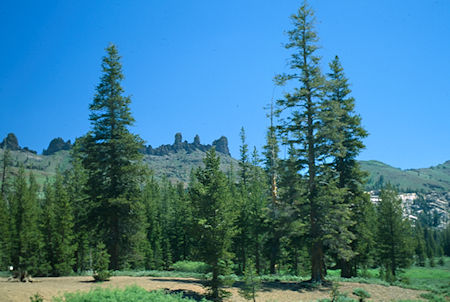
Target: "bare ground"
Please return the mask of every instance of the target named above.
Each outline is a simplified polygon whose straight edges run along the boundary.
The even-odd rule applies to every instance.
[[[34,278],[34,283],[27,283],[7,281],[7,278],[0,278],[0,302],[29,302],[32,295],[39,293],[44,299],[44,301],[51,301],[51,297],[61,295],[66,292],[87,291],[93,288],[100,287],[122,288],[131,285],[137,285],[148,290],[164,289],[170,292],[182,292],[191,297],[198,297],[205,293],[200,281],[196,279],[188,278],[152,277],[132,277],[122,276],[112,277],[109,282],[99,283],[92,282],[92,277],[86,276],[80,277]],[[330,297],[330,286],[324,286],[312,289],[295,283],[287,282],[266,282],[258,294],[257,301],[274,301],[281,302],[304,301],[314,301],[318,299],[326,298]],[[356,298],[351,293],[353,289],[358,287],[363,288],[369,292],[372,297],[369,301],[385,301],[413,299],[420,300],[419,296],[423,291],[400,288],[394,286],[388,287],[380,285],[371,284],[349,283],[345,282],[340,284],[339,291],[348,293],[350,297]],[[237,294],[238,289],[236,286],[228,289],[232,294],[230,301],[246,301]]]

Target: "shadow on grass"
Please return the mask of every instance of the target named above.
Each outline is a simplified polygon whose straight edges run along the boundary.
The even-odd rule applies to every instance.
[[[109,282],[109,280],[105,281],[97,281],[93,279],[91,280],[81,280],[77,282],[82,283],[96,283],[100,284],[105,282]]]
[[[204,286],[206,283],[207,282],[203,280],[193,279],[187,279],[169,278],[157,278],[153,277],[152,276],[151,281],[166,282],[172,282],[190,284],[198,284]]]
[[[180,289],[176,290],[164,289],[164,292],[168,294],[181,294],[183,298],[189,298],[198,301],[200,301],[205,298],[206,300],[208,296],[200,294],[197,292],[190,290],[184,290]]]
[[[295,282],[268,281],[262,282],[262,286],[261,291],[268,292],[274,290],[286,290],[300,292],[319,291],[326,292],[331,291],[332,283],[328,281],[325,281],[320,284],[313,282],[309,281]],[[233,285],[237,287],[241,287],[245,284],[242,282],[237,282]]]

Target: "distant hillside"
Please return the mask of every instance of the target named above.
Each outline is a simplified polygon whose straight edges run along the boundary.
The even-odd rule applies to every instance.
[[[388,165],[378,161],[370,160],[372,161],[360,161],[361,168],[369,173],[368,181],[366,185],[366,190],[375,190],[380,188],[385,184],[390,183],[397,187],[400,192],[420,192],[424,193],[435,192],[450,192],[450,160],[444,163],[433,167],[427,168],[402,170]]]
[[[201,166],[206,151],[214,146],[222,161],[222,171],[228,171],[232,165],[236,171],[238,167],[238,162],[230,156],[227,138],[223,136],[209,144],[201,144],[198,134],[191,143],[182,140],[182,133],[176,133],[173,144],[167,144],[154,148],[150,145],[143,148],[144,160],[153,171],[154,175],[159,179],[166,177],[173,182],[180,181],[188,183],[191,170]],[[377,190],[389,182],[397,187],[400,192],[443,193],[450,192],[450,161],[430,168],[401,170],[378,161],[360,161],[362,169],[368,172],[368,181],[366,185],[367,190]],[[40,184],[44,183],[46,179],[53,176],[58,169],[65,170],[70,166],[70,150],[72,145],[69,141],[65,142],[62,138],[55,138],[49,144],[48,148],[44,150],[44,155],[39,155],[27,148],[20,147],[18,138],[11,132],[0,144],[0,162],[3,156],[3,148],[8,148],[11,153],[13,164],[12,174],[15,174],[20,163],[28,170],[34,172]]]
[[[200,144],[200,137],[196,136],[193,143],[182,142],[182,135],[178,132],[175,136],[175,142],[171,145],[165,145],[155,148],[147,146],[142,150],[145,162],[153,172],[157,179],[166,178],[173,182],[189,182],[191,170],[203,165],[203,159],[207,151],[214,146],[221,160],[221,169],[226,172],[233,166],[235,170],[238,165],[237,161],[230,156],[228,146],[227,138],[223,136],[215,141],[210,145],[204,145]],[[21,148],[14,134],[8,136],[3,142],[10,151],[12,166],[10,171],[12,175],[16,175],[19,167],[22,163],[27,172],[32,172],[36,177],[39,184],[43,185],[47,179],[52,179],[58,170],[63,171],[70,167],[70,150],[72,146],[70,141],[65,142],[62,138],[53,139],[50,143],[48,148],[44,150],[43,155],[39,155],[34,152],[30,152],[29,148]],[[0,161],[2,160],[4,150],[0,148]]]

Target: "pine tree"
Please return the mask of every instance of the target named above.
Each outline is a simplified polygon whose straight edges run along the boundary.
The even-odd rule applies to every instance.
[[[3,148],[2,163],[2,167],[1,186],[0,193],[3,199],[6,200],[8,189],[9,184],[8,181],[9,167],[11,164],[11,157],[9,149],[6,148],[6,143]]]
[[[424,236],[424,232],[420,222],[418,221],[417,220],[414,229],[414,239],[416,243],[416,246],[415,251],[417,259],[416,264],[422,267],[426,266],[425,265],[426,255],[426,250]]]
[[[197,170],[196,175],[197,180],[190,188],[190,194],[194,208],[194,214],[196,227],[197,241],[202,250],[199,251],[202,258],[212,269],[212,278],[208,284],[212,300],[217,301],[221,300],[225,292],[220,289],[224,281],[218,276],[227,274],[231,257],[230,250],[231,241],[234,231],[233,222],[234,218],[226,176],[219,168],[220,164],[220,158],[216,154],[214,147],[206,153],[204,161],[205,167]]]
[[[281,124],[278,128],[284,137],[287,144],[294,146],[298,169],[299,172],[305,170],[306,186],[306,196],[307,203],[301,205],[301,211],[308,223],[307,236],[309,240],[311,257],[311,280],[315,282],[321,282],[326,274],[325,270],[323,232],[322,226],[327,219],[326,215],[328,211],[324,196],[321,192],[322,187],[326,186],[326,180],[321,181],[322,171],[321,166],[329,156],[321,133],[320,108],[324,92],[324,79],[320,70],[320,58],[316,55],[318,37],[314,29],[314,15],[312,10],[305,4],[300,7],[297,14],[291,17],[294,26],[293,30],[288,31],[289,41],[285,47],[294,51],[289,62],[289,66],[293,72],[289,74],[283,74],[276,77],[277,84],[282,85],[287,81],[295,80],[300,85],[291,93],[287,93],[284,98],[278,101]]]
[[[349,277],[356,276],[356,268],[357,245],[367,238],[366,234],[358,232],[363,228],[369,229],[358,224],[366,222],[360,214],[367,206],[368,201],[365,195],[363,188],[365,173],[360,170],[356,157],[364,146],[362,139],[368,135],[361,125],[361,117],[354,112],[354,98],[349,96],[351,91],[338,56],[334,60],[329,64],[331,71],[328,75],[326,86],[326,96],[322,102],[320,115],[324,127],[321,132],[328,145],[328,152],[333,157],[332,168],[337,174],[337,188],[344,190],[341,201],[335,204],[339,209],[340,216],[336,211],[333,216],[339,217],[341,221],[334,221],[332,225],[339,226],[336,236],[332,236],[340,246],[336,249],[336,244],[333,253],[339,256],[342,267],[341,272],[341,277]]]
[[[271,104],[269,117],[270,119],[270,126],[267,132],[266,141],[266,145],[264,145],[264,163],[265,171],[268,176],[268,185],[270,188],[270,202],[268,205],[268,215],[267,220],[268,238],[266,242],[267,246],[266,248],[270,264],[270,274],[276,274],[276,263],[280,248],[281,225],[280,224],[280,204],[278,188],[279,176],[278,170],[280,161],[278,157],[279,147],[276,132],[276,128],[273,121],[274,114],[273,109],[273,104]],[[257,270],[259,267],[257,264]]]
[[[74,223],[73,210],[65,187],[63,183],[63,178],[61,174],[57,173],[54,185],[54,209],[55,213],[54,218],[54,225],[55,235],[53,238],[55,241],[54,249],[55,261],[53,265],[53,274],[57,276],[62,275],[67,275],[72,271],[72,267],[75,262],[74,256],[76,247],[74,243],[74,228],[73,230]]]
[[[244,272],[244,276],[243,280],[244,282],[243,286],[239,289],[239,295],[241,295],[244,299],[249,300],[253,300],[251,301],[256,302],[257,292],[258,291],[260,290],[261,286],[261,280],[259,276],[258,276],[255,268],[255,264],[250,260],[246,269]]]
[[[183,183],[180,182],[176,184],[172,206],[172,210],[171,225],[170,229],[172,233],[171,237],[172,257],[173,262],[184,260],[188,260],[191,254],[192,248],[192,223],[193,219],[192,214],[192,208]]]
[[[1,195],[0,197],[0,270],[6,271],[7,266],[11,265],[10,256],[10,246],[11,242],[10,229],[10,221],[9,208]]]
[[[262,272],[264,247],[267,238],[266,233],[268,228],[267,223],[268,215],[267,211],[269,203],[269,199],[270,193],[267,189],[267,176],[264,170],[260,167],[261,161],[261,160],[255,146],[251,158],[251,164],[248,187],[249,195],[248,199],[250,204],[249,209],[250,217],[249,221],[250,225],[250,252],[256,269],[256,273],[259,274]]]
[[[110,256],[107,252],[105,248],[105,244],[101,242],[99,243],[98,243],[94,250],[92,258],[93,258],[93,276],[95,281],[108,281],[111,275],[108,269]]]
[[[248,146],[246,142],[245,130],[242,126],[240,133],[240,137],[241,141],[240,150],[239,169],[240,167],[239,176],[238,193],[236,197],[237,204],[236,205],[237,214],[236,229],[237,233],[234,241],[235,251],[239,268],[239,274],[244,272],[249,252],[250,240],[250,215],[249,184],[250,172],[251,166],[249,162]]]
[[[76,148],[80,146],[76,144],[72,154],[72,167],[64,173],[64,183],[73,213],[73,225],[74,243],[76,247],[75,254],[75,261],[74,268],[77,273],[91,269],[91,264],[90,253],[91,247],[95,246],[92,239],[94,237],[89,229],[89,222],[87,202],[88,197],[86,193],[86,189],[87,175],[80,161],[77,157],[77,152]]]
[[[380,192],[380,201],[377,207],[377,251],[379,263],[385,268],[387,280],[395,279],[399,268],[403,268],[409,266],[411,262],[413,254],[412,235],[410,223],[407,219],[403,218],[401,199],[398,198],[397,193],[392,187],[387,187]]]
[[[117,49],[113,44],[106,48],[107,54],[103,59],[102,67],[103,73],[93,102],[90,106],[90,119],[93,130],[80,140],[80,156],[84,167],[87,171],[87,191],[90,201],[90,217],[97,222],[95,226],[100,240],[104,242],[110,257],[110,269],[118,269],[126,264],[128,256],[133,255],[135,258],[137,243],[132,241],[142,237],[138,233],[143,234],[144,224],[142,213],[142,207],[139,200],[139,188],[145,173],[142,163],[142,155],[139,151],[143,143],[139,137],[130,133],[129,128],[134,122],[129,106],[131,102],[130,97],[124,97],[120,82],[124,78]]]
[[[31,175],[29,176],[28,185],[23,166],[19,168],[19,171],[12,188],[14,192],[11,197],[11,218],[12,224],[11,239],[11,259],[14,268],[30,274],[46,274],[46,267],[45,258],[42,252],[43,244],[41,234],[39,230],[38,219],[40,212],[37,196],[38,188],[35,178]]]
[[[161,209],[160,208],[161,200],[160,187],[152,175],[147,181],[142,192],[142,199],[144,203],[147,226],[146,232],[148,245],[145,255],[145,269],[163,269],[162,233],[160,218],[161,216]]]

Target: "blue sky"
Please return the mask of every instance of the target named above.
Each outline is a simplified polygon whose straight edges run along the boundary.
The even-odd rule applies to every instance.
[[[175,132],[183,132],[183,138],[191,142],[198,133],[202,143],[209,143],[222,135],[228,136],[231,155],[238,157],[240,127],[246,128],[248,145],[260,148],[264,143],[268,122],[264,108],[270,103],[273,91],[276,98],[282,95],[285,88],[273,87],[273,76],[286,70],[289,52],[282,47],[287,40],[285,32],[291,28],[289,17],[301,5],[300,1],[227,0],[155,1],[3,1],[0,7],[0,102],[0,137],[14,131],[20,144],[41,152],[52,138],[74,139],[89,131],[88,108],[100,78],[100,66],[105,47],[111,42],[116,44],[123,59],[125,93],[132,96],[132,111],[136,121],[133,131],[153,146],[173,142]],[[450,159],[450,1],[412,1],[310,0],[310,4],[316,12],[318,33],[320,40],[323,71],[327,71],[328,62],[336,55],[340,56],[356,100],[356,109],[370,135],[365,141],[366,147],[359,159],[376,159],[401,168],[429,167]]]

